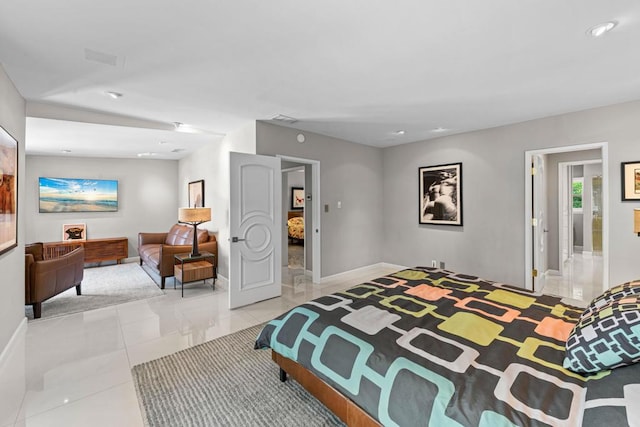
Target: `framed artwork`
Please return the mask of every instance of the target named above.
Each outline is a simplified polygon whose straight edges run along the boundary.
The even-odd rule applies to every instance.
[[[636,201],[640,200],[640,161],[636,161],[632,162],[625,162],[621,164],[621,173],[622,201]]]
[[[199,208],[204,207],[204,180],[199,180],[195,181],[189,182],[188,187],[188,206],[191,208]]]
[[[17,246],[17,211],[18,189],[17,185],[18,149],[17,142],[4,128],[0,127],[0,254],[7,252]]]
[[[76,240],[86,240],[86,224],[82,223],[76,224],[63,224],[62,239],[63,241]]]
[[[298,187],[292,187],[291,190],[291,209],[303,209],[304,207],[304,203],[305,197],[304,192],[304,188]]]
[[[71,178],[61,178],[39,177],[39,213],[79,212],[116,212],[118,208],[118,180]]]
[[[462,163],[454,163],[450,164],[424,167],[419,167],[419,224],[432,224],[462,226]]]

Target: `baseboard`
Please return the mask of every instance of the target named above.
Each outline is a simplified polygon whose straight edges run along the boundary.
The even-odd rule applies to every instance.
[[[372,268],[397,268],[399,271],[408,267],[387,263],[381,262],[361,267],[328,276],[322,277],[320,282],[322,283],[333,280],[336,280],[352,274],[356,273]]]
[[[410,267],[401,265],[390,263],[383,262],[379,264],[379,265],[384,268],[393,268],[399,270],[407,269],[408,268],[412,268]]]
[[[225,290],[228,290],[228,279],[218,273],[215,286]]]
[[[2,368],[19,339],[18,337],[22,334],[23,336],[26,335],[27,325],[27,317],[23,317],[23,318],[19,325],[15,330],[7,344],[0,355],[0,371],[2,371]]]
[[[591,251],[583,251],[582,254],[583,258],[589,258],[593,256],[593,252]]]

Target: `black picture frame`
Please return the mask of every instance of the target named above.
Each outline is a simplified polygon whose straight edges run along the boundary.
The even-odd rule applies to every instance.
[[[634,161],[632,162],[625,162],[621,163],[621,191],[622,201],[640,201],[640,161]]]
[[[199,208],[204,207],[204,194],[204,180],[198,180],[196,181],[189,182],[188,187],[188,206],[191,208]]]
[[[419,167],[419,224],[463,226],[462,185],[462,163],[456,163]]]
[[[18,243],[17,239],[18,201],[18,145],[17,140],[2,127],[0,125],[0,255],[5,253],[16,247]]]
[[[304,188],[300,187],[291,187],[291,210],[299,210],[304,209],[304,203],[305,197],[304,192]]]

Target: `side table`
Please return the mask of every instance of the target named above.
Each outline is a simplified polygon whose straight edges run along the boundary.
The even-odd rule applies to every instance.
[[[197,256],[193,256],[189,253],[176,254],[174,257],[174,276],[176,281],[179,281],[181,285],[181,295],[184,296],[184,284],[202,280],[204,283],[208,279],[213,279],[212,289],[215,289],[215,269],[214,265],[215,259],[215,255],[208,252],[202,252]],[[174,282],[175,289],[175,280]]]

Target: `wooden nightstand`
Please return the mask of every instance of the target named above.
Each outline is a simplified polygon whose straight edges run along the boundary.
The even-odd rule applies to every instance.
[[[215,255],[208,252],[201,252],[199,256],[193,256],[189,253],[176,254],[174,257],[174,289],[175,287],[175,281],[179,281],[181,285],[181,295],[184,296],[184,284],[199,281],[205,282],[209,279],[213,279],[212,289],[215,289]]]

